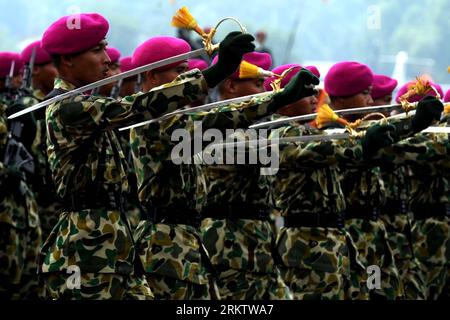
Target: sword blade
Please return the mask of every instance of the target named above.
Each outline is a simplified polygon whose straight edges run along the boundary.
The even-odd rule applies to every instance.
[[[185,60],[194,57],[204,54],[206,52],[204,48],[193,51],[169,58],[153,63],[140,67],[134,69],[120,74],[109,77],[85,86],[78,88],[69,92],[62,94],[38,104],[11,115],[7,119],[13,119],[47,106],[60,101],[85,92],[90,91],[94,89],[120,80],[126,78],[134,76],[150,70],[156,69],[167,65]]]
[[[255,98],[264,97],[273,94],[273,92],[266,92],[258,94],[235,98],[221,101],[203,105],[198,107],[177,110],[173,112],[164,115],[158,118],[149,120],[139,123],[135,124],[125,127],[119,129],[119,131],[124,131],[154,123],[163,121],[177,115],[192,113],[203,111],[208,111],[215,108],[219,108],[231,104],[237,104],[242,102],[249,101]]]

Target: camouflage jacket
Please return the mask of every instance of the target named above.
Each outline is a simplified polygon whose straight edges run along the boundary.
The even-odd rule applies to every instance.
[[[303,212],[314,213],[333,212],[337,213],[345,210],[345,200],[341,186],[341,174],[337,164],[344,163],[358,165],[363,160],[362,145],[353,141],[336,140],[322,142],[291,144],[280,145],[280,169],[277,175],[269,177],[277,208],[286,216]],[[282,137],[323,134],[321,130],[311,128],[307,129],[302,126],[288,126],[272,131],[272,136],[276,134]]]
[[[49,106],[46,111],[47,133],[47,152],[54,182],[58,195],[62,198],[83,194],[94,199],[105,193],[125,194],[128,190],[127,171],[127,164],[114,128],[157,117],[165,113],[173,111],[190,102],[203,97],[208,90],[202,74],[195,70],[179,76],[174,82],[155,89],[145,94],[138,94],[118,100],[79,95]],[[76,212],[64,212],[42,250],[45,258],[42,268],[43,272],[52,272],[64,270],[70,265],[77,264],[83,272],[94,273],[130,273],[133,269],[134,252],[131,235],[127,233],[126,222],[121,217],[119,210],[101,209],[90,209]],[[74,86],[58,78],[55,82],[55,89],[72,90]]]

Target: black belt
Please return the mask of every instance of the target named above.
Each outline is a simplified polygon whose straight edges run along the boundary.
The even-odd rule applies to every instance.
[[[302,212],[293,214],[284,218],[284,223],[285,227],[290,228],[332,228],[343,229],[345,225],[344,213],[320,213]]]
[[[375,221],[379,219],[380,212],[379,208],[371,206],[363,205],[358,205],[354,204],[356,205],[349,205],[346,210],[345,213],[345,219],[362,219]]]
[[[119,192],[105,192],[91,193],[90,194],[84,193],[75,193],[69,196],[65,197],[62,201],[64,211],[80,211],[89,209],[94,210],[98,209],[111,210],[119,211],[124,205],[124,199]]]
[[[201,222],[201,218],[200,214],[196,211],[191,209],[181,208],[172,208],[168,207],[164,208],[155,208],[151,207],[146,209],[147,220],[155,224],[164,223],[162,224],[184,225],[188,225],[197,228],[199,227]]]
[[[383,215],[394,216],[401,214],[407,214],[407,205],[406,201],[402,200],[388,200],[384,206],[382,207],[381,212]]]
[[[450,217],[450,204],[448,203],[444,203],[440,204],[413,204],[411,209],[414,214],[414,218],[417,220],[424,220],[428,218],[437,217]]]
[[[217,205],[206,206],[206,207],[202,209],[202,218],[210,218],[220,220],[226,220],[224,219],[235,220],[244,219],[253,220],[268,221],[270,218],[270,210],[267,206],[259,205],[237,204],[225,204],[221,206]]]

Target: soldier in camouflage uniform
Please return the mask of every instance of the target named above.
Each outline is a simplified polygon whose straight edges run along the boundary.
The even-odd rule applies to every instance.
[[[194,126],[189,116],[178,116],[168,120],[131,131],[132,152],[137,174],[139,197],[147,216],[147,221],[143,221],[139,226],[136,233],[140,256],[144,266],[149,284],[157,299],[191,300],[196,299],[218,299],[219,295],[217,286],[213,277],[209,259],[203,246],[198,230],[200,219],[195,207],[194,193],[195,189],[195,178],[192,171],[192,166],[185,164],[175,164],[171,154],[176,143],[170,140],[174,130],[182,129],[191,131]],[[190,45],[183,40],[170,37],[155,37],[145,42],[137,48],[133,56],[133,64],[137,67],[191,51]],[[224,58],[221,64],[226,66],[222,79],[232,72],[239,64],[243,53],[254,49],[251,36],[233,33],[222,42],[220,50]],[[171,81],[189,68],[186,60],[147,72],[144,76],[143,88],[145,92]],[[211,83],[210,75],[213,70],[204,70],[205,78]],[[215,120],[204,125],[214,126]],[[196,120],[201,121],[200,115]]]
[[[347,202],[346,211],[346,227],[357,247],[360,259],[366,269],[370,266],[379,266],[381,273],[381,289],[370,290],[369,294],[371,299],[381,298],[396,299],[401,296],[399,275],[389,243],[385,226],[379,218],[379,208],[385,201],[385,191],[379,168],[370,166],[357,168],[351,165],[341,164],[342,176],[342,187]],[[373,73],[367,66],[354,62],[341,62],[331,68],[325,79],[325,89],[330,96],[333,109],[345,109],[355,107],[364,107],[370,105],[373,101],[370,95],[373,82]]]
[[[55,192],[47,160],[46,149],[46,135],[45,110],[41,109],[33,114],[36,125],[36,130],[35,137],[30,150],[34,158],[36,167],[36,172],[32,179],[32,187],[36,194],[36,200],[38,204],[43,237],[44,241],[49,235],[52,229],[56,224],[60,212],[62,208],[61,203],[58,202]],[[32,86],[30,93],[22,97],[19,102],[23,108],[30,107],[40,102],[44,101],[45,97],[53,90],[54,81],[58,73],[51,57],[46,51],[41,48],[41,40],[32,43],[23,50],[21,56],[24,63],[29,64],[33,54],[33,49],[35,53],[33,70],[30,70],[31,74]]]
[[[0,217],[2,232],[2,258],[0,291],[2,296],[11,299],[39,299],[44,297],[44,289],[38,282],[37,272],[39,250],[42,243],[42,237],[35,195],[30,188],[24,171],[15,164],[10,164],[1,163],[0,183],[1,187],[0,212]],[[0,111],[1,124],[0,161],[4,159],[6,148],[7,122],[5,117],[15,103],[19,92],[18,83],[13,82],[11,91],[4,90],[2,98],[8,104],[3,104]],[[18,54],[12,55],[7,53],[5,64],[11,65],[11,58],[17,59],[21,58]],[[15,79],[22,79],[17,70]],[[15,67],[20,68],[21,63],[17,63]],[[6,57],[2,54],[0,60]],[[1,75],[6,76],[7,72]]]
[[[411,220],[409,216],[410,212],[408,202],[409,194],[407,174],[409,169],[404,166],[399,167],[392,164],[386,163],[381,167],[381,174],[385,187],[386,203],[380,208],[380,217],[385,225],[387,231],[389,243],[392,249],[396,265],[400,273],[400,278],[403,290],[403,298],[410,300],[425,299],[425,282],[419,270],[420,263],[414,255],[412,241]],[[398,83],[395,79],[382,75],[374,75],[374,80],[371,94],[373,101],[372,105],[376,106],[390,104],[392,101],[392,94]]]
[[[202,237],[218,276],[218,282],[222,298],[235,300],[244,299],[258,300],[263,299],[292,299],[292,295],[282,278],[275,259],[274,254],[276,235],[269,220],[270,216],[270,211],[273,207],[269,181],[261,173],[261,165],[253,165],[223,164],[219,163],[198,165],[197,182],[198,193],[197,197],[202,210]],[[260,117],[267,116],[284,106],[313,94],[314,90],[306,88],[311,84],[318,84],[318,79],[309,72],[305,70],[296,75],[292,80],[290,85],[281,93],[258,100]],[[236,91],[244,95],[257,93],[259,79],[241,80],[236,80],[237,74],[233,76],[220,86],[222,99],[233,98],[233,91],[226,88],[236,87]],[[237,131],[234,138],[240,140],[249,138]],[[203,158],[212,156],[210,152],[203,151]],[[267,69],[264,63],[259,66]],[[253,119],[246,126],[257,120]],[[246,149],[246,155],[251,149]],[[253,86],[254,90],[247,90]],[[242,83],[242,88],[237,87]],[[232,156],[235,161],[237,156]]]
[[[45,275],[48,291],[54,299],[144,299],[153,297],[145,279],[138,271],[141,262],[136,257],[133,238],[124,213],[122,197],[129,191],[126,171],[127,163],[113,128],[156,117],[176,109],[206,93],[207,86],[201,73],[195,71],[180,76],[174,82],[146,93],[125,97],[120,100],[79,95],[50,105],[46,112],[48,147],[47,151],[53,179],[58,195],[62,198],[65,208],[58,222],[42,249],[41,272]],[[108,30],[108,22],[99,14],[81,14],[76,17],[84,27],[79,30],[67,29],[68,17],[63,17],[52,25],[45,33],[42,41],[44,49],[54,56],[61,78],[55,80],[55,91],[64,92],[102,78],[107,74],[109,59],[105,51],[106,43],[104,38]],[[80,271],[80,287],[70,281],[78,275],[69,276],[68,270]]]

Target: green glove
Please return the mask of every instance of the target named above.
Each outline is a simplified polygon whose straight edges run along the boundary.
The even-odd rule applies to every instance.
[[[315,91],[314,86],[320,84],[320,80],[312,73],[309,70],[302,68],[302,70],[294,77],[291,80],[286,86],[283,91],[277,94],[273,97],[273,101],[272,106],[278,109],[302,99],[316,94],[316,89]]]
[[[375,155],[380,149],[387,147],[394,143],[394,139],[391,134],[395,133],[395,126],[391,125],[372,125],[367,131],[365,136],[362,140],[363,155],[365,159],[369,159]]]
[[[435,121],[439,121],[441,117],[442,113],[444,109],[444,106],[442,102],[436,98],[431,96],[427,96],[422,100],[420,101],[416,110],[416,113],[412,120],[412,128],[415,133],[419,132],[427,128]]]
[[[209,68],[203,71],[203,75],[210,89],[213,88],[228,77],[232,75],[239,67],[243,56],[246,53],[252,52],[255,50],[255,46],[252,42],[255,40],[253,36],[249,34],[244,34],[241,32],[232,32],[220,43],[219,50],[219,58],[217,63]]]

